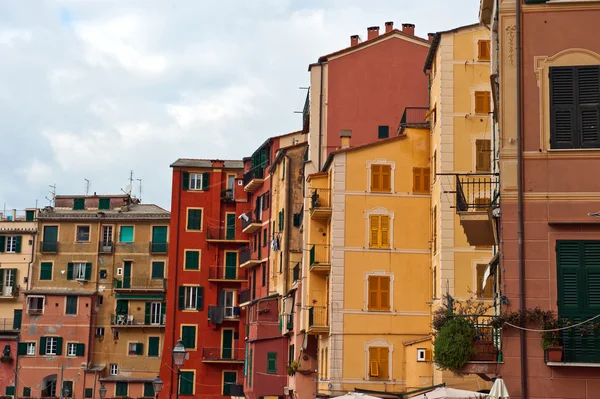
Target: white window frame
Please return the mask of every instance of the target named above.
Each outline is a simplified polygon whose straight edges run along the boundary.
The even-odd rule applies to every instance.
[[[71,357],[75,357],[76,356],[77,348],[77,343],[69,343],[71,342],[67,343],[67,356]]]
[[[230,290],[224,290],[223,308],[224,310],[224,318],[230,319],[233,318],[238,317],[234,315],[234,309],[236,306],[236,291]],[[231,302],[229,306],[228,304],[228,298]]]
[[[393,161],[388,161],[385,159],[377,159],[373,160],[369,160],[366,162],[367,172],[367,192],[372,193],[378,195],[389,195],[395,193],[395,169],[396,163]],[[390,174],[390,192],[386,192],[372,191],[371,188],[371,167],[374,165],[391,165]]]
[[[137,347],[138,343],[136,342],[129,342],[128,345],[128,356],[136,356],[137,354]],[[132,349],[133,347],[133,351]]]
[[[26,355],[29,356],[35,356],[36,354],[36,342],[27,342],[26,345]]]
[[[46,337],[46,340],[45,355],[50,356],[55,356],[57,353],[58,337]]]
[[[6,236],[5,252],[8,253],[16,253],[17,247],[17,236]]]
[[[75,280],[79,280],[81,281],[85,280],[86,264],[85,262],[75,262],[73,265],[73,277]]]
[[[203,190],[202,183],[202,173],[190,173],[189,178],[189,190],[196,191],[198,191]]]
[[[13,285],[15,284],[16,274],[16,269],[5,269],[3,275],[3,285],[1,295],[4,296],[9,297],[13,295]]]
[[[364,344],[365,358],[365,375],[364,379],[367,381],[390,381],[394,380],[393,374],[393,352],[394,348],[393,344],[389,343],[383,339],[378,338]],[[374,379],[370,377],[370,364],[369,351],[370,347],[388,347],[388,380],[382,380]]]
[[[151,302],[150,307],[150,324],[153,325],[160,325],[161,323],[162,307],[162,303],[160,302]]]
[[[109,368],[109,372],[111,376],[115,376],[118,375],[118,364],[110,364]]]
[[[185,286],[184,303],[184,309],[187,310],[196,310],[197,308],[198,298],[198,294],[199,286]]]
[[[27,311],[30,315],[32,310],[34,310],[37,314],[37,312],[42,313],[44,312],[45,304],[45,296],[37,295],[31,295],[27,297]],[[39,308],[33,309],[31,307],[31,299],[40,299],[41,297],[42,302],[42,306],[40,310]]]
[[[77,225],[76,228],[76,242],[90,242],[91,230],[91,229],[90,225]],[[80,239],[80,229],[83,228],[87,228],[87,239]]]

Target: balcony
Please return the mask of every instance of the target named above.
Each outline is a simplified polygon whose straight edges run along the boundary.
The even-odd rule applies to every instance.
[[[422,128],[428,128],[430,125],[428,120],[429,108],[425,107],[406,107],[403,114],[399,125],[397,131],[397,135],[403,134],[404,130],[409,127]]]
[[[475,329],[475,338],[473,344],[473,353],[471,359],[460,371],[462,373],[483,375],[481,374],[495,374],[497,370],[501,350],[501,329],[493,327],[491,324],[494,318],[492,315],[480,315],[478,316],[468,315],[464,317],[471,321]],[[460,314],[455,317],[463,317]]]
[[[328,306],[313,306],[309,308],[308,333],[312,335],[317,335],[324,334],[329,332],[328,319]]]
[[[332,213],[331,204],[331,190],[327,188],[316,188],[311,190],[311,206],[310,211],[311,219],[315,220],[320,219],[326,220],[330,218]]]
[[[208,280],[212,282],[222,282],[241,283],[247,281],[246,272],[245,270],[241,270],[236,267],[234,268],[223,266],[209,266]]]
[[[15,319],[9,318],[0,318],[0,332],[15,332],[19,331],[20,327],[20,325],[16,326],[15,323]],[[18,324],[19,323],[21,321],[17,320]]]
[[[245,356],[244,348],[202,348],[202,363],[244,363],[244,354]]]
[[[240,307],[247,305],[251,300],[251,293],[250,289],[245,289],[240,292]]]
[[[255,191],[260,187],[261,187],[264,181],[264,168],[256,165],[253,169],[245,173],[243,178],[244,184],[244,191],[251,193]]]
[[[492,203],[495,202],[499,187],[498,175],[456,175],[456,211],[459,216],[460,223],[463,228],[469,244],[473,246],[490,246],[496,244],[495,223],[496,218],[491,215]]]
[[[311,246],[310,247],[310,271],[317,273],[329,273],[331,267],[330,256],[330,245],[316,244]]]
[[[112,253],[114,249],[114,245],[112,241],[108,240],[110,241],[100,241],[98,247],[98,252],[101,254]]]
[[[300,281],[301,277],[301,267],[300,263],[297,263],[290,271],[290,276],[291,280],[290,280],[292,285],[295,284]]]
[[[261,261],[258,254],[253,252],[250,248],[246,248],[239,252],[239,260],[241,268],[250,268],[259,265]]]
[[[250,234],[254,233],[259,230],[262,226],[262,222],[261,222],[260,218],[252,216],[252,212],[245,213],[246,217],[247,218],[241,217],[242,223],[242,232],[246,234]]]
[[[168,252],[168,243],[164,242],[150,242],[149,245],[149,249],[151,254],[167,254]]]
[[[221,190],[221,201],[226,202],[234,202],[235,200],[234,201],[233,189],[229,188],[227,189]]]
[[[143,312],[136,312],[138,313],[116,314],[111,314],[111,327],[139,328],[164,327],[166,323],[166,314],[152,313],[147,314]]]
[[[229,242],[234,243],[249,243],[249,239],[236,239],[236,233],[235,229],[227,229],[226,227],[214,226],[209,226],[206,230],[206,241],[214,243],[225,243]]]
[[[59,246],[58,242],[46,241],[41,241],[40,244],[40,252],[49,254],[52,253],[57,253],[58,251]]]
[[[167,279],[153,279],[144,277],[140,277],[126,278],[121,277],[120,279],[113,279],[113,288],[115,292],[130,292],[139,291],[162,292],[166,289]]]

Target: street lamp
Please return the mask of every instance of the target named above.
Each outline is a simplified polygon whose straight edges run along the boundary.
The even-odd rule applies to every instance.
[[[101,383],[99,390],[100,399],[104,399],[106,396],[107,390],[103,383]]]
[[[158,395],[161,391],[163,387],[163,382],[158,375],[152,382],[154,392],[156,396],[156,399],[158,399]]]
[[[177,369],[176,399],[180,398],[179,397],[179,392],[181,372],[180,368],[184,363],[187,357],[187,352],[185,347],[181,339],[179,339],[176,345],[172,350],[173,361]]]

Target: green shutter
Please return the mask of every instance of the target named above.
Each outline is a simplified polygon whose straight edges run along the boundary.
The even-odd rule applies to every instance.
[[[206,172],[202,174],[202,190],[209,190],[210,186],[209,181],[209,172]]]
[[[31,388],[29,387],[24,387],[23,390],[23,397],[30,397],[31,395]]]
[[[185,286],[179,286],[178,293],[178,309],[181,310],[185,309]]]
[[[6,395],[9,396],[14,396],[15,394],[15,386],[6,386]]]
[[[236,218],[235,214],[226,214],[226,239],[231,240],[235,239],[236,227]]]
[[[93,388],[85,388],[84,398],[92,398],[93,396]]]
[[[197,305],[196,310],[203,310],[203,301],[204,287],[200,286],[201,287],[197,287],[198,296],[197,301]]]
[[[154,397],[154,390],[152,382],[145,382],[144,385],[143,393],[143,397]]]
[[[98,209],[101,210],[110,210],[110,198],[100,198],[99,201]]]
[[[199,259],[199,251],[195,250],[186,250],[185,253],[185,269],[188,270],[199,270],[199,264],[200,266]]]
[[[22,309],[15,309],[13,313],[13,329],[18,330],[21,328],[22,320]]]
[[[40,266],[40,280],[52,280],[52,274],[53,264],[50,262],[42,262]]]
[[[150,325],[151,317],[151,302],[146,302],[145,305],[145,325]]]
[[[76,356],[81,356],[79,357],[85,356],[85,344],[83,343],[77,343],[76,346]]]
[[[196,330],[195,326],[182,326],[182,341],[184,345],[184,347],[192,349],[196,347]]]
[[[166,323],[166,302],[161,302],[161,315],[160,324],[163,325]]]
[[[237,276],[237,252],[226,252],[225,255],[225,271],[224,275],[225,279],[235,279]]]
[[[6,237],[4,236],[0,236],[0,253],[1,253],[5,252],[6,242]]]
[[[182,190],[189,190],[189,173],[187,172],[183,172],[182,175]]]
[[[194,372],[188,371],[182,371],[180,374],[180,395],[193,395],[195,382],[194,379]]]
[[[73,381],[63,381],[63,397],[73,397]],[[66,393],[68,390],[68,396]]]
[[[26,210],[26,221],[34,221],[35,219],[35,211],[33,210]]]
[[[584,288],[581,279],[580,263],[583,263],[581,257],[582,241],[557,241],[556,246],[558,274],[558,301],[559,313],[564,316],[577,316],[582,309],[580,302],[580,298],[579,291]]]
[[[128,394],[128,382],[116,382],[115,396],[121,396],[119,397],[127,396]]]
[[[18,343],[17,352],[18,355],[26,355],[27,353],[27,343]]]
[[[41,338],[40,336],[39,354],[41,355],[45,355],[46,348],[46,344],[47,338],[42,336]]]
[[[154,279],[164,279],[164,262],[160,261],[153,261],[152,264],[152,271],[151,278]]]
[[[73,204],[73,210],[84,210],[85,208],[85,199],[83,198],[75,198]]]
[[[92,263],[86,263],[85,268],[85,272],[84,279],[87,281],[89,281],[91,278],[92,267]]]
[[[16,292],[15,290],[17,286],[18,273],[18,269],[14,268],[12,269],[8,269],[6,270],[11,270],[14,277],[12,282],[13,294]]]
[[[137,343],[136,346],[136,355],[143,355],[143,343]]]
[[[73,315],[77,314],[78,297],[74,296],[67,296],[66,299],[66,309],[65,313],[68,315]]]
[[[198,209],[188,209],[188,214],[187,229],[190,230],[201,230],[202,214],[202,210]]]
[[[160,337],[149,337],[148,342],[148,357],[158,357],[159,355],[159,351]]]
[[[134,242],[134,226],[121,226],[120,229],[120,234],[119,241],[123,243],[130,243]]]
[[[67,280],[73,280],[74,268],[74,264],[71,262],[70,261],[67,265]]]
[[[62,351],[63,341],[62,337],[57,337],[56,339],[57,343],[56,354],[58,356],[62,355]]]
[[[231,386],[236,384],[237,377],[237,373],[235,372],[229,371],[225,371],[223,374],[223,390],[222,394],[225,396],[229,396],[230,394]]]
[[[22,236],[16,236],[16,253],[21,253],[22,243]]]
[[[267,373],[272,374],[278,373],[277,372],[277,352],[267,352]]]

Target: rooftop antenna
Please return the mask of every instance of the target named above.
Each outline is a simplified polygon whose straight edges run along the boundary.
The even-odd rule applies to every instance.
[[[127,185],[125,190],[121,189],[122,193],[123,192],[129,196],[131,196],[133,179],[133,170],[131,170],[130,173],[129,180],[129,184]]]
[[[50,185],[48,186],[53,189],[49,192],[50,194],[49,198],[48,196],[44,197],[49,201],[49,205],[52,206],[56,205],[55,204],[56,186],[56,182],[54,185]]]
[[[300,90],[310,90],[310,87],[299,87]],[[302,111],[294,111],[295,114],[303,114],[304,112],[304,110],[300,110]]]
[[[142,200],[142,179],[137,179],[135,180],[139,181],[139,199],[141,203]]]
[[[86,178],[83,179],[86,181],[85,195],[88,196],[90,185],[90,180],[89,180]]]

